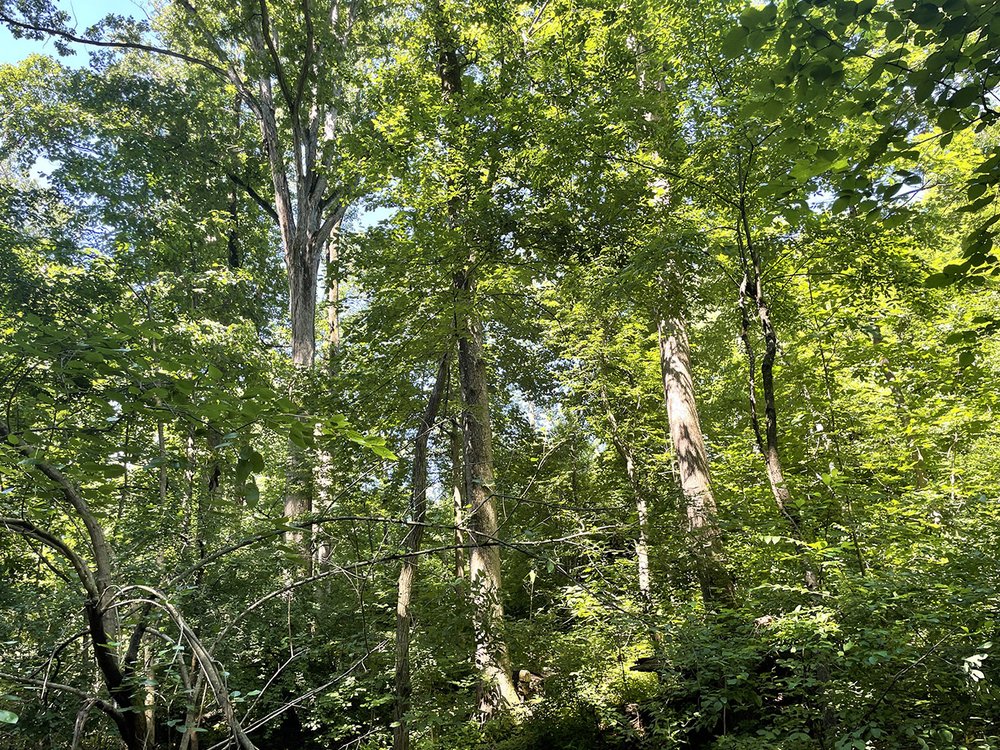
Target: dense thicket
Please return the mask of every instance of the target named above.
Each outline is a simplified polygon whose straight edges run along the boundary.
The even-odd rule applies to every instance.
[[[0,0],[0,23],[88,59],[33,56],[0,68],[0,747],[219,750],[223,748],[830,748],[1000,748],[1000,703],[992,644],[1000,641],[1000,473],[997,206],[1000,164],[1000,7],[989,0],[666,1],[512,0],[160,2],[147,22],[114,16],[92,29],[74,30],[67,8],[40,1]]]

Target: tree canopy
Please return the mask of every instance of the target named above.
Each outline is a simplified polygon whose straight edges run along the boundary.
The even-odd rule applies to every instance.
[[[1000,259],[1000,6],[990,0],[628,0],[433,0],[415,4],[353,0],[169,0],[80,29],[62,0],[0,0],[0,23],[16,38],[53,44],[0,70],[0,747],[151,750],[378,749],[1000,749],[1000,698],[993,643],[1000,643],[1000,399]]]

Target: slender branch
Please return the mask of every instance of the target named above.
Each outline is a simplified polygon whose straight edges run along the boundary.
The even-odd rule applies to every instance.
[[[237,742],[241,750],[257,750],[256,746],[248,738],[235,711],[230,698],[224,675],[216,665],[210,651],[206,649],[179,611],[163,593],[154,588],[142,585],[134,585],[123,588],[119,595],[135,590],[144,592],[153,598],[138,599],[139,602],[158,607],[165,611],[178,628],[183,639],[187,642],[199,664]]]
[[[228,79],[228,75],[225,69],[206,60],[177,51],[136,42],[104,41],[78,36],[68,31],[39,24],[35,24],[19,21],[4,13],[0,13],[0,21],[11,27],[58,37],[70,42],[99,47],[136,50],[159,54],[192,63],[203,67],[223,77]]]
[[[283,70],[272,32],[270,17],[267,0],[259,0],[261,32],[268,52],[275,69],[275,75],[284,100],[289,107],[289,114],[295,121],[298,114],[295,101],[293,97]]]
[[[306,33],[305,48],[301,70],[297,81],[292,112],[296,112],[300,109],[303,99],[306,79],[312,71],[313,57],[315,50],[315,35],[310,4],[309,0],[302,0],[302,9]]]
[[[271,202],[262,197],[248,182],[244,180],[234,173],[227,171],[226,175],[233,183],[241,188],[271,217],[275,222],[279,222],[279,217]]]
[[[65,498],[75,511],[86,527],[90,540],[96,568],[96,575],[90,577],[95,581],[97,595],[94,600],[98,600],[111,581],[111,555],[102,527],[90,509],[88,504],[70,480],[52,465],[36,457],[31,449],[23,445],[18,445],[17,451],[31,461],[34,467],[57,485]],[[0,424],[0,441],[8,437],[9,431],[6,425]]]
[[[72,565],[85,589],[89,598],[95,602],[99,600],[100,596],[99,589],[92,571],[84,560],[64,542],[53,535],[39,528],[29,521],[24,519],[1,517],[0,522],[1,526],[14,533],[37,540],[62,554]]]
[[[118,722],[123,719],[123,714],[112,704],[75,687],[50,681],[24,677],[0,671],[0,678],[15,683],[45,689],[53,689],[80,697],[93,702],[94,706]]]

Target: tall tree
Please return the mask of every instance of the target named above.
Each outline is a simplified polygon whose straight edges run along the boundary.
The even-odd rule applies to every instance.
[[[401,566],[397,586],[395,657],[395,697],[393,743],[394,750],[406,750],[410,747],[407,715],[412,689],[410,661],[410,634],[413,616],[411,610],[421,545],[427,516],[428,465],[428,446],[432,431],[436,427],[440,406],[446,395],[446,389],[451,363],[450,353],[442,358],[425,408],[419,419],[413,454],[409,516],[412,524],[403,543],[408,553]]]

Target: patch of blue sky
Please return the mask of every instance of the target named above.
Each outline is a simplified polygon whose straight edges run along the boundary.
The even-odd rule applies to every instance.
[[[59,8],[66,11],[70,16],[69,26],[78,33],[97,23],[109,14],[114,14],[136,18],[147,18],[146,4],[140,0],[70,0],[56,3]],[[15,38],[5,25],[0,24],[0,64],[11,64],[16,63],[33,54],[40,54],[60,57],[52,39],[48,38],[40,40],[21,38]],[[87,64],[89,59],[85,45],[72,45],[78,54],[61,58],[65,65],[73,67],[81,67]]]

